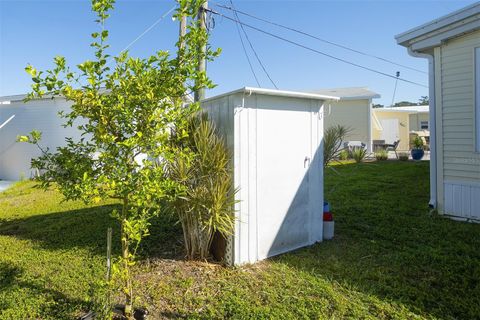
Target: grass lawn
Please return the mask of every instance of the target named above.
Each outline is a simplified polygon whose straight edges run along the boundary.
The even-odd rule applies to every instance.
[[[334,240],[322,243],[253,265],[240,268],[225,268],[214,264],[182,261],[180,230],[165,218],[156,221],[142,251],[143,259],[136,267],[136,282],[138,286],[139,304],[148,306],[153,319],[170,318],[302,319],[476,319],[480,319],[480,225],[452,221],[428,212],[428,163],[388,161],[383,163],[347,164],[327,171],[325,188],[336,222],[336,236]],[[114,241],[119,227],[108,215],[114,204],[86,207],[79,203],[61,203],[58,193],[51,191],[45,193],[33,188],[33,183],[25,182],[0,195],[0,319],[71,319],[89,308],[93,282],[104,277],[105,234],[108,226],[114,226]]]

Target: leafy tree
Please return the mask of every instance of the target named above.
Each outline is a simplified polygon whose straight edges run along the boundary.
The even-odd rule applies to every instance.
[[[374,104],[373,103],[372,108],[384,108],[384,105],[380,104]]]
[[[392,106],[395,107],[412,106],[417,105],[417,103],[406,101],[401,101],[396,103]]]
[[[109,32],[103,28],[115,0],[92,0],[92,9],[96,14],[100,31],[91,34],[95,58],[77,65],[77,71],[67,65],[66,58],[59,56],[54,58],[54,69],[42,72],[29,65],[25,68],[34,82],[28,100],[48,95],[62,96],[72,103],[70,111],[61,115],[66,119],[65,126],[77,126],[83,137],[77,141],[66,137],[66,145],[54,151],[44,150],[42,156],[32,161],[32,167],[37,168],[41,174],[39,178],[42,188],[48,188],[54,182],[67,200],[82,200],[87,203],[97,203],[104,199],[117,199],[121,204],[121,209],[111,214],[120,221],[122,253],[116,266],[125,298],[125,313],[128,318],[132,317],[133,291],[130,268],[135,262],[135,252],[143,237],[147,236],[150,219],[159,213],[164,199],[174,199],[182,186],[166,176],[164,163],[176,159],[183,159],[187,162],[194,157],[192,152],[171,142],[172,138],[183,139],[187,136],[188,119],[200,108],[195,102],[184,107],[183,99],[187,93],[202,88],[214,87],[204,72],[196,71],[199,59],[213,59],[220,52],[209,49],[204,54],[199,49],[207,43],[208,35],[194,18],[204,0],[178,0],[179,7],[175,15],[179,19],[183,14],[189,18],[188,32],[177,44],[177,55],[173,57],[166,51],[159,51],[145,59],[130,57],[126,51],[113,58],[106,53]],[[23,136],[18,139],[40,146],[41,133],[34,131],[28,136]],[[176,128],[175,136],[170,135],[172,127]]]
[[[429,97],[427,96],[421,96],[421,98],[419,100],[418,105],[428,105],[429,103]]]

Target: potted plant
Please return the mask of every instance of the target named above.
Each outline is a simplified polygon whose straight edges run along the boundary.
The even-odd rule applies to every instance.
[[[424,154],[424,150],[423,148],[424,144],[422,140],[418,135],[414,140],[413,143],[413,147],[411,151],[411,155],[413,160],[420,160],[423,158]]]

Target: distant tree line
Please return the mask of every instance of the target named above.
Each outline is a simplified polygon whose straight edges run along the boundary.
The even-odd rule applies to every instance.
[[[421,96],[418,102],[402,101],[395,103],[392,107],[414,106],[416,105],[418,106],[421,105],[428,105],[429,103],[429,97],[427,96]],[[384,108],[385,106],[381,104],[373,104],[373,108]]]

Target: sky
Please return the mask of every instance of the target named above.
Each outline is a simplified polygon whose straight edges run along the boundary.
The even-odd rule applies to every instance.
[[[406,49],[396,44],[394,36],[475,2],[458,0],[446,1],[312,1],[260,1],[232,0],[236,8],[277,23],[301,30],[326,40],[393,61],[424,72],[417,72],[349,51],[242,16],[239,17],[243,22],[325,53],[393,76],[400,70],[400,77],[421,84],[428,85],[427,60],[409,56]],[[69,64],[77,64],[92,58],[93,51],[89,46],[91,33],[98,30],[88,0],[45,1],[41,0],[0,0],[0,96],[28,93],[32,81],[23,69],[29,63],[39,70],[53,68],[52,58],[58,55],[65,56]],[[367,87],[382,96],[373,103],[391,105],[396,80],[306,50],[245,27],[254,48],[268,73],[279,89],[303,91],[313,89],[347,87]],[[173,20],[170,15],[159,21],[161,17],[175,5],[175,0],[118,0],[107,24],[110,34],[110,54],[116,55],[156,22],[155,26],[132,45],[129,50],[132,56],[146,57],[159,50],[175,50],[174,46],[178,36],[178,22]],[[210,36],[211,47],[223,49],[221,56],[207,65],[208,74],[218,86],[206,94],[210,96],[246,86],[258,87],[250,68],[241,45],[235,23],[219,16],[214,16]],[[428,95],[428,88],[398,81],[394,101],[418,101],[420,97]],[[248,52],[261,86],[265,88],[273,87],[246,42]],[[232,17],[231,11],[219,9],[215,4],[229,4],[229,0],[210,1],[211,8]]]

